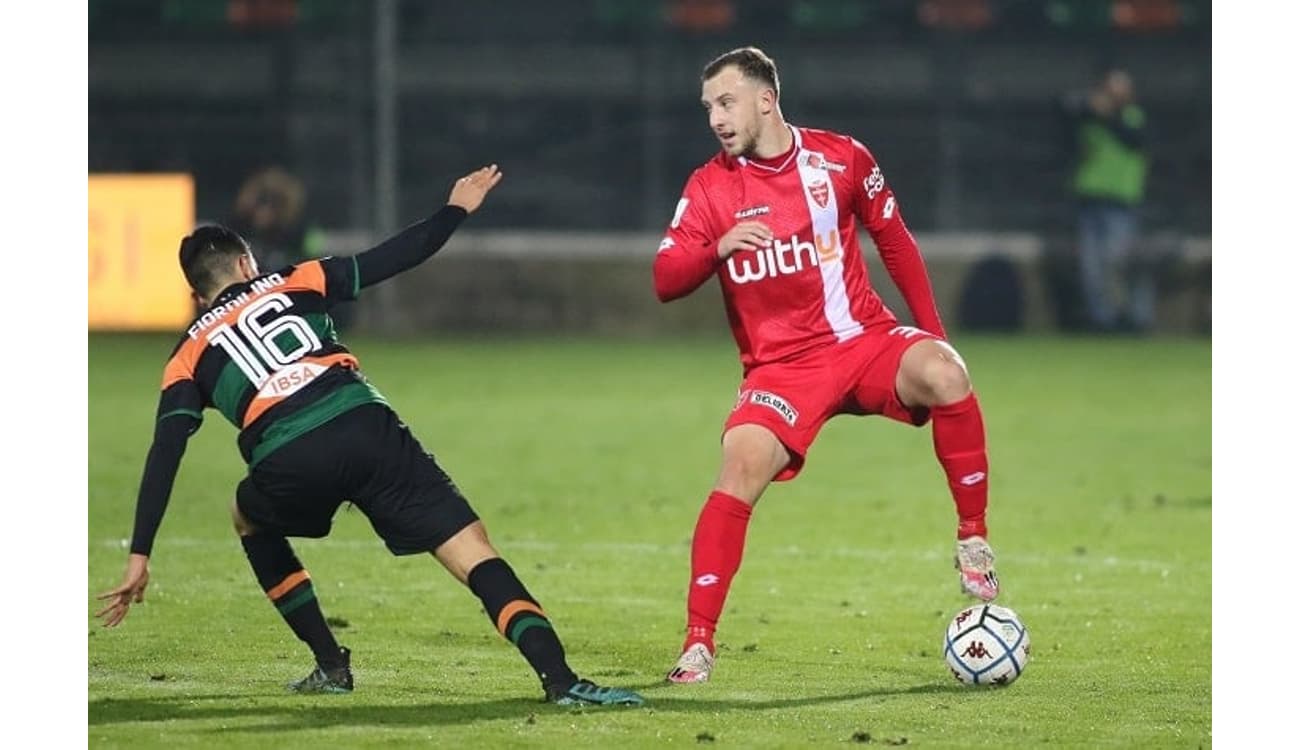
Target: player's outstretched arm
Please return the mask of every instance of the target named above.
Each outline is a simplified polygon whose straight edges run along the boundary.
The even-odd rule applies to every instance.
[[[97,599],[109,602],[95,614],[101,618],[105,627],[114,627],[124,619],[132,603],[142,602],[149,578],[148,561],[153,543],[167,506],[174,481],[189,438],[201,423],[199,419],[188,414],[177,413],[163,418],[158,423],[146,463],[137,501],[135,523],[126,571],[120,584],[116,587],[100,594]]]
[[[502,179],[503,174],[494,164],[474,171],[458,179],[453,185],[447,204],[432,216],[407,228],[376,246],[355,256],[359,287],[363,288],[377,283],[418,265],[436,253],[446,242],[467,216],[479,208],[487,195]]]

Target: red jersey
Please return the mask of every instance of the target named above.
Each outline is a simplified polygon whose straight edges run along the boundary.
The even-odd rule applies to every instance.
[[[898,323],[871,285],[858,240],[858,221],[866,228],[919,328],[945,338],[920,250],[904,223],[895,198],[870,152],[854,138],[828,131],[790,126],[795,141],[790,152],[772,160],[753,160],[720,153],[690,176],[653,265],[657,296],[664,302],[689,294],[714,273],[720,282],[729,321],[746,372],[755,365],[786,360],[803,352],[853,339],[869,326]],[[774,232],[773,245],[761,251],[739,250],[724,261],[717,257],[718,240],[739,221],[760,220]]]

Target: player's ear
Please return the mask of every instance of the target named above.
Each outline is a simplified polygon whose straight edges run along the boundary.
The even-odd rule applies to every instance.
[[[246,281],[251,280],[258,275],[258,268],[255,260],[251,254],[247,253],[239,257],[239,268]]]

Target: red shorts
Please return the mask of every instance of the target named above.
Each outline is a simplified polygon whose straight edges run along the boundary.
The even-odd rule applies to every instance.
[[[740,387],[736,404],[725,424],[723,432],[742,424],[757,424],[769,428],[792,454],[791,462],[773,479],[780,482],[794,478],[804,465],[808,449],[827,420],[838,414],[878,414],[915,426],[925,425],[931,417],[927,408],[908,409],[899,399],[896,389],[896,378],[904,352],[914,344],[938,337],[916,328],[891,324],[873,327],[853,339],[805,355],[795,360],[757,366],[748,373]]]

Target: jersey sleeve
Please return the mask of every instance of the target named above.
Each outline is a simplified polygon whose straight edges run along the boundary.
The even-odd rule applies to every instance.
[[[439,251],[468,216],[468,212],[462,207],[449,203],[427,218],[409,226],[375,246],[356,255],[354,270],[357,290],[373,285],[419,265]]]
[[[895,196],[885,179],[881,168],[865,145],[855,139],[852,143],[853,206],[855,215],[867,230],[877,248],[885,268],[907,304],[915,325],[942,338],[947,338],[937,308],[927,270],[918,245],[904,222]]]
[[[697,288],[714,273],[721,262],[717,253],[717,233],[712,224],[702,178],[697,171],[687,182],[664,237],[660,242],[653,269],[656,293],[660,300],[665,302],[687,295]]]
[[[896,219],[900,220],[897,202],[892,190],[886,182],[881,168],[865,145],[855,139],[852,141],[853,153],[853,206],[857,218],[873,237]]]
[[[168,503],[175,478],[189,438],[201,425],[204,404],[201,391],[193,378],[193,369],[189,357],[195,346],[182,344],[169,361],[165,370],[152,443],[145,464],[137,496],[135,519],[130,548],[132,553],[149,556]]]
[[[329,302],[338,302],[354,300],[359,296],[360,285],[357,261],[355,257],[337,257],[331,256],[313,262],[318,263],[321,268],[324,279],[324,295]]]
[[[292,281],[301,286],[324,296],[329,303],[341,302],[356,299],[360,288],[357,260],[353,257],[330,257],[308,261],[294,265],[290,274]]]
[[[156,421],[160,422],[168,417],[176,415],[187,415],[198,421],[202,421],[202,412],[207,405],[206,400],[195,378],[195,372],[199,358],[205,345],[201,342],[187,338],[178,346],[169,359],[164,369]]]

